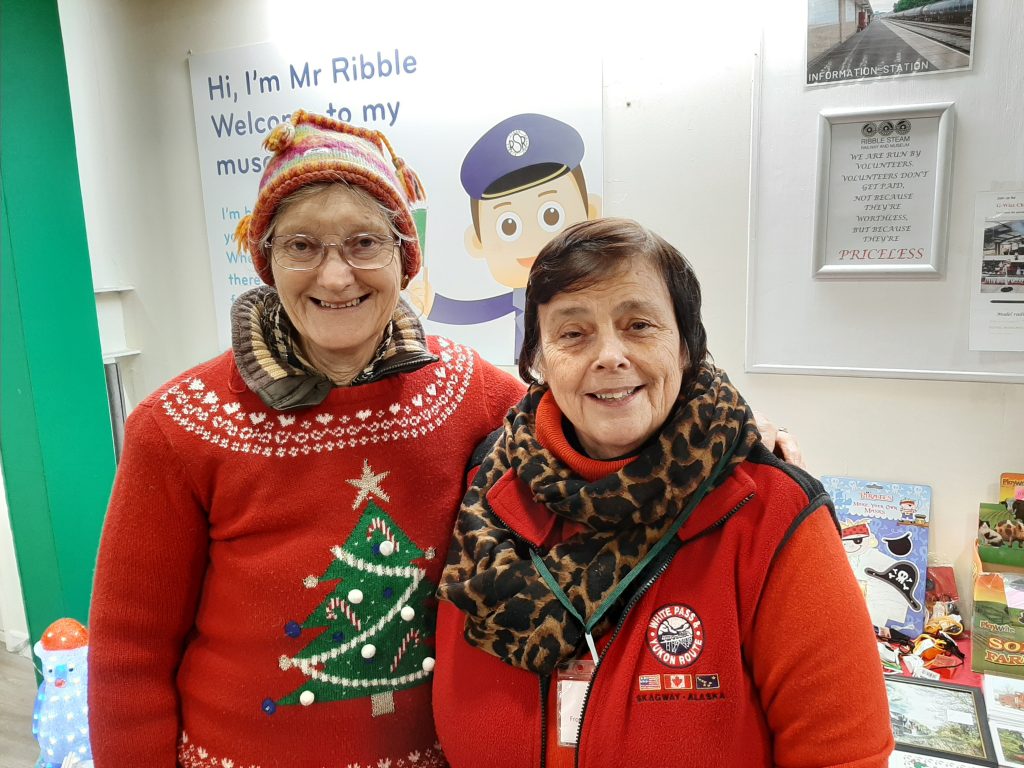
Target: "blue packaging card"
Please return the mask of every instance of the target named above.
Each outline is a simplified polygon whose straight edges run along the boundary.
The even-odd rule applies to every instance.
[[[930,485],[881,482],[841,476],[825,476],[820,479],[834,502],[848,559],[865,597],[872,622],[878,628],[894,629],[913,638],[922,632],[925,619],[925,588],[931,497]]]

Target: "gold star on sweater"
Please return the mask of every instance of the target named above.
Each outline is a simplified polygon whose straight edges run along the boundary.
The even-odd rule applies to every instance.
[[[388,471],[374,474],[368,463],[368,460],[364,459],[361,478],[345,480],[347,483],[359,489],[357,496],[351,508],[355,509],[372,494],[386,502],[390,502],[390,497],[380,487],[381,481],[389,475]]]

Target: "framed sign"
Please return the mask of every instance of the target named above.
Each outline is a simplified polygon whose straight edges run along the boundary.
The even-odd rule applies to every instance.
[[[954,760],[969,764],[995,766],[996,754],[989,729],[982,692],[977,688],[905,677],[888,676],[885,681],[889,702],[891,722],[897,749],[907,752]]]
[[[818,157],[814,230],[813,275],[818,278],[916,278],[941,276],[944,270],[954,122],[952,102],[861,110],[825,110],[819,114]]]

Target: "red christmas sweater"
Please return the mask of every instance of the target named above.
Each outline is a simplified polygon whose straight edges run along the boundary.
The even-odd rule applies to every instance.
[[[509,665],[464,642],[464,615],[450,603],[441,603],[438,624],[438,659],[434,682],[435,717],[441,744],[453,768],[568,768],[671,767],[885,768],[893,743],[883,679],[865,603],[851,571],[820,484],[757,447],[751,456],[701,502],[628,602],[617,627],[597,641],[600,660],[584,701],[578,748],[559,746],[557,682]],[[486,496],[495,514],[527,541],[542,546],[572,535],[577,528],[559,529],[558,522],[515,475],[506,475]],[[538,439],[581,476],[592,481],[628,462],[595,462],[573,450],[561,430],[561,416],[552,398],[545,398],[537,414]],[[691,642],[678,644],[685,631]]]
[[[90,722],[96,768],[173,768],[300,768],[445,765],[433,730],[430,694],[434,652],[435,589],[447,549],[470,452],[522,395],[523,386],[464,346],[432,337],[428,347],[440,360],[421,369],[357,387],[334,389],[320,406],[286,413],[271,410],[243,384],[230,352],[193,369],[149,397],[131,415],[99,552],[90,623]]]

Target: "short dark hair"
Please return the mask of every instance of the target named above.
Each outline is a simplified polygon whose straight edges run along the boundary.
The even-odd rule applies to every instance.
[[[527,383],[537,383],[533,370],[540,347],[539,306],[546,304],[559,294],[585,289],[619,272],[634,258],[646,259],[661,272],[669,293],[689,370],[703,364],[708,354],[706,332],[701,319],[701,293],[699,281],[691,265],[679,251],[660,236],[632,220],[620,218],[602,218],[575,224],[557,235],[541,250],[531,270],[526,290],[524,317],[524,339],[518,362],[520,375]]]

